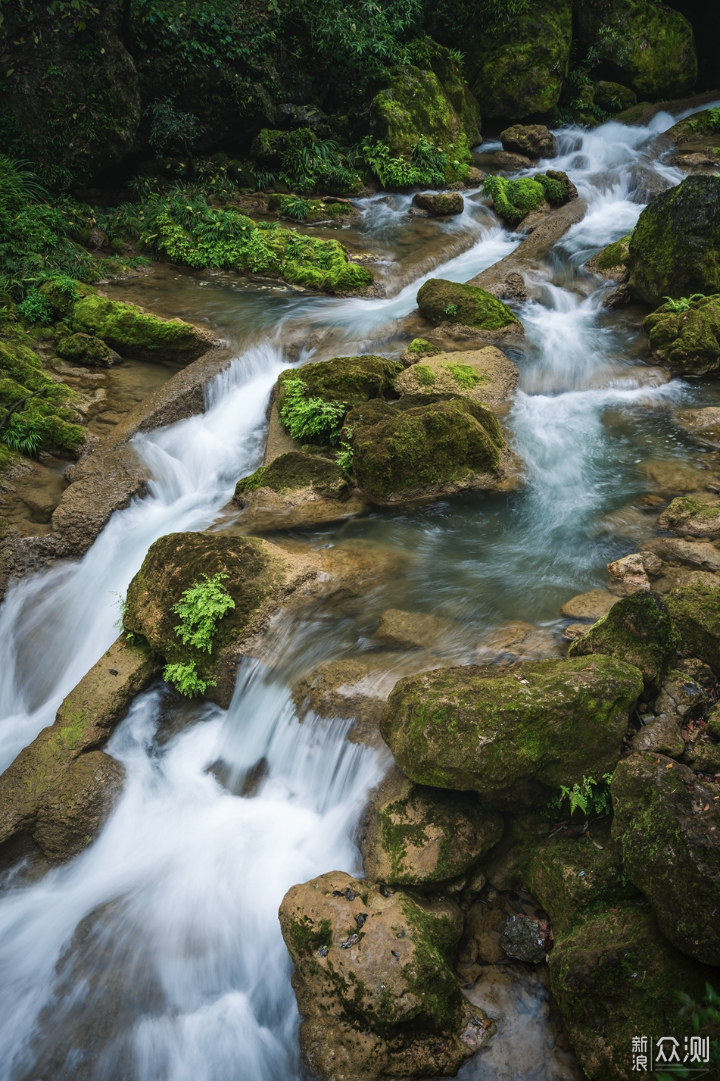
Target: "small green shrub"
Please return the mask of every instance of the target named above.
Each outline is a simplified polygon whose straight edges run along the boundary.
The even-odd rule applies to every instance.
[[[443,313],[449,317],[453,317],[457,315],[457,305],[453,303],[449,303],[443,308]]]
[[[327,401],[321,398],[307,396],[308,388],[306,383],[300,378],[286,380],[283,384],[284,400],[280,413],[280,419],[292,438],[301,441],[311,440],[336,444],[340,437],[344,417],[347,411],[347,404],[335,400]]]
[[[547,807],[548,814],[554,811],[563,811],[568,805],[570,817],[578,810],[584,815],[606,815],[611,813],[612,809],[610,786],[613,774],[605,773],[599,782],[591,777],[583,777],[581,785],[576,782],[572,788],[561,786],[558,794],[549,801]]]
[[[18,305],[18,311],[28,322],[49,325],[54,321],[54,313],[52,307],[46,298],[33,285],[27,292],[24,299]]]
[[[181,599],[171,610],[182,618],[180,624],[174,627],[175,632],[182,640],[183,644],[208,652],[212,652],[212,640],[217,630],[217,623],[228,610],[235,608],[235,602],[221,582],[229,577],[227,573],[218,572],[211,578],[204,574],[201,581],[197,581],[188,589],[183,592]]]
[[[673,299],[669,297],[664,297],[665,305],[669,312],[677,314],[683,313],[690,310],[693,301],[697,299],[704,299],[706,294],[696,293],[687,298],[683,297],[677,299]]]
[[[216,681],[202,679],[198,676],[195,661],[186,664],[178,663],[167,664],[163,670],[163,678],[165,682],[172,683],[181,694],[188,697],[204,693],[208,686],[217,686]]]
[[[345,472],[351,473],[353,464],[353,448],[350,442],[344,440],[340,442],[341,449],[336,455],[336,461]],[[352,439],[353,431],[353,427],[349,427],[344,430],[347,440]]]
[[[720,131],[720,107],[715,107],[709,110],[708,122],[709,126],[712,131]]]
[[[301,221],[306,221],[311,208],[311,201],[296,195],[290,195],[283,198],[279,205],[279,213],[294,220]]]
[[[0,430],[0,439],[9,448],[33,457],[41,447],[43,440],[43,431],[37,420],[28,420],[13,413]]]
[[[437,187],[444,183],[448,158],[446,153],[433,145],[424,135],[411,147],[411,162],[407,161],[403,158],[392,157],[389,146],[383,142],[373,140],[370,136],[366,136],[359,145],[358,153],[365,165],[377,178],[383,187],[401,188],[413,186]]]

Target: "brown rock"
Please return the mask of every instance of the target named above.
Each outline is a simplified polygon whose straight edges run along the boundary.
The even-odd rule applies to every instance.
[[[389,609],[381,614],[379,626],[373,637],[392,649],[410,649],[421,648],[439,652],[452,652],[463,646],[467,647],[469,630],[455,621],[424,613],[405,612],[397,609]]]
[[[632,751],[639,752],[645,751],[667,755],[676,759],[683,753],[685,746],[678,723],[672,716],[662,714],[653,721],[640,729],[631,741]]]
[[[561,655],[555,636],[550,632],[521,621],[512,621],[489,632],[481,638],[476,651],[476,663],[483,664],[513,663],[529,660],[538,660]]]
[[[641,553],[634,553],[607,564],[607,568],[611,578],[611,589],[620,596],[627,596],[639,590],[650,590],[650,581],[646,571]]]
[[[673,420],[700,443],[715,448],[720,447],[720,406],[710,406],[699,409],[692,409],[676,411],[673,415]]]
[[[678,533],[686,537],[715,538],[720,536],[720,503],[709,499],[705,501],[690,497],[680,497],[673,500],[656,521],[657,529]]]
[[[529,157],[521,154],[504,151],[500,151],[495,154],[493,163],[496,169],[503,171],[515,171],[531,167],[533,163]]]
[[[506,402],[518,384],[519,374],[516,366],[497,346],[489,345],[480,349],[437,354],[423,357],[396,378],[395,387],[400,394],[414,395],[432,393],[460,394],[491,406]]]
[[[585,619],[594,622],[609,612],[613,605],[618,602],[618,598],[608,591],[600,589],[593,589],[576,596],[561,606],[561,614],[567,617],[575,619]]]
[[[437,194],[427,193],[419,193],[415,194],[412,201],[414,206],[427,212],[432,216],[450,216],[464,213],[464,200],[458,191]]]
[[[715,573],[720,571],[720,552],[712,543],[691,541],[674,538],[661,538],[650,543],[647,548],[666,562],[676,562],[696,569]]]
[[[501,132],[500,137],[504,150],[524,155],[532,159],[552,157],[557,156],[557,141],[555,137],[546,126],[538,124],[529,125],[515,124]]]

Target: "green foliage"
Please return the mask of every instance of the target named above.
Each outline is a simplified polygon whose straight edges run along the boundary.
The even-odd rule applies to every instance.
[[[571,789],[561,785],[559,793],[548,801],[546,815],[556,811],[563,811],[568,803],[571,817],[579,809],[583,816],[594,815],[607,815],[611,813],[612,809],[610,790],[610,784],[613,774],[605,773],[599,782],[591,777],[583,777],[581,785],[576,782]]]
[[[311,208],[311,201],[296,195],[291,195],[283,198],[280,203],[278,208],[280,214],[298,221],[305,221]]]
[[[280,412],[280,419],[292,438],[301,441],[329,442],[332,446],[338,442],[348,404],[337,401],[326,401],[320,397],[307,397],[308,388],[306,383],[300,378],[285,380],[283,384],[284,402]]]
[[[351,156],[341,150],[333,139],[320,140],[310,129],[302,128],[285,135],[281,155],[282,168],[279,177],[296,191],[309,192],[321,187],[332,192],[357,190],[361,185],[361,181],[352,165]]]
[[[705,299],[705,294],[701,293],[695,293],[687,297],[682,297],[677,299],[673,299],[669,297],[664,297],[665,304],[664,307],[670,312],[677,314],[681,314],[690,310],[694,300],[699,299]]]
[[[155,149],[159,158],[167,150],[180,150],[189,157],[192,155],[192,145],[203,130],[197,117],[192,114],[181,111],[173,103],[171,98],[153,102],[146,112],[152,121],[148,141]]]
[[[530,5],[530,0],[433,0],[433,5],[426,5],[426,12],[435,36],[440,40],[462,40],[463,35],[470,31],[478,35],[495,35],[514,19],[526,13]]]
[[[43,440],[43,432],[40,422],[36,419],[26,419],[13,413],[0,430],[0,439],[9,448],[33,457],[41,447]]]
[[[714,989],[710,983],[706,982],[706,992],[701,1004],[685,992],[678,992],[678,997],[683,1004],[679,1015],[690,1017],[694,1033],[704,1032],[710,1035],[710,1062],[715,1069],[698,1067],[697,1062],[688,1066],[681,1062],[670,1064],[661,1071],[656,1072],[657,1081],[675,1081],[679,1078],[696,1078],[700,1081],[704,1078],[717,1075],[716,1071],[720,1064],[720,1038],[718,1038],[718,1027],[720,1023],[720,996]]]
[[[468,390],[472,389],[479,383],[485,381],[484,377],[476,372],[469,364],[446,362],[440,366],[444,369],[448,371],[462,388]]]
[[[235,608],[235,602],[222,584],[222,579],[227,579],[229,575],[218,571],[212,578],[202,574],[203,581],[197,581],[188,589],[183,592],[181,600],[173,606],[172,611],[181,617],[181,622],[173,628],[184,644],[210,653],[212,649],[212,639],[217,630],[217,622],[230,609]]]
[[[565,187],[561,182],[542,174],[537,174],[533,177],[523,177],[511,180],[498,176],[487,176],[483,186],[483,193],[492,196],[495,211],[507,224],[516,224],[539,205],[545,198],[552,205],[560,205],[566,201],[567,195]]]
[[[52,323],[54,319],[53,309],[45,297],[39,292],[35,286],[31,286],[28,290],[23,301],[18,306],[18,312],[31,323],[37,323],[48,325]]]
[[[345,441],[352,439],[354,429],[351,425],[344,429],[343,433],[347,439],[340,442],[341,449],[336,455],[336,461],[345,472],[352,473],[353,457],[353,450],[351,442]]]
[[[47,194],[39,182],[36,173],[31,169],[32,163],[24,160],[13,159],[0,154],[0,212],[19,208],[28,198],[33,200],[43,198]]]
[[[195,662],[184,663],[173,663],[165,665],[163,672],[163,678],[165,682],[172,683],[181,694],[188,697],[204,693],[208,686],[216,686],[216,680],[203,680],[198,675]]]
[[[449,303],[443,308],[443,313],[449,317],[454,317],[457,313],[457,305],[453,303]]]
[[[413,186],[436,187],[444,184],[447,161],[447,154],[433,145],[425,136],[420,136],[417,143],[413,144],[411,161],[391,156],[390,148],[384,142],[373,140],[371,136],[366,136],[359,145],[358,154],[364,164],[377,178],[384,187],[401,188]]]
[[[720,107],[716,107],[709,110],[708,119],[708,125],[712,131],[720,131]]]

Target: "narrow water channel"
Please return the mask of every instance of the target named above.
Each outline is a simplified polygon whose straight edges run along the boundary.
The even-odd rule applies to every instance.
[[[0,1078],[9,1081],[292,1081],[303,1077],[297,1042],[298,1016],[276,910],[287,888],[331,869],[362,871],[353,835],[367,793],[387,768],[388,754],[346,741],[349,722],[298,721],[289,692],[294,678],[322,659],[365,652],[379,611],[390,606],[453,617],[484,632],[512,618],[560,631],[560,604],[575,594],[606,582],[605,563],[635,549],[650,526],[633,505],[672,466],[702,470],[702,454],[671,423],[673,408],[720,402],[717,389],[668,378],[647,363],[640,327],[641,309],[603,307],[609,287],[582,269],[587,257],[631,229],[643,206],[637,195],[652,174],[678,184],[683,174],[659,160],[656,139],[674,120],[661,113],[647,129],[607,124],[592,132],[563,130],[553,168],[565,169],[588,204],[587,212],[528,279],[529,300],[517,308],[529,341],[517,360],[522,380],[506,424],[527,468],[526,484],[512,494],[462,497],[416,508],[377,511],[346,523],[296,535],[298,542],[315,546],[373,543],[397,553],[404,571],[350,612],[330,612],[277,626],[277,664],[244,663],[230,709],[178,700],[159,685],[138,698],[107,748],[128,771],[124,795],[97,841],[78,859],[35,880],[23,864],[6,874],[0,902]],[[427,276],[467,280],[511,251],[521,239],[504,231],[476,192],[461,219],[447,226],[407,219],[408,196],[383,196],[369,202],[354,240],[382,259],[389,298],[369,300],[319,298],[216,276],[185,276],[175,284],[176,303],[208,320],[237,345],[237,360],[210,386],[205,414],[135,440],[153,475],[150,495],[116,514],[86,556],[13,586],[0,612],[0,648],[8,661],[0,675],[0,769],[52,719],[61,700],[116,637],[117,604],[153,540],[167,533],[210,527],[241,477],[255,469],[262,459],[266,404],[274,380],[290,364],[360,351],[398,355],[407,339],[400,322],[415,306],[416,289]],[[462,1081],[567,1081],[576,1076],[566,1058],[544,1052],[540,1025],[534,1066],[510,1048],[518,1030],[500,1027],[494,1050],[467,1062]],[[244,797],[208,770],[221,756],[238,778],[263,756],[268,764],[263,780]],[[431,247],[442,244],[453,256],[431,272],[421,269]],[[540,986],[525,993],[527,1016],[541,1015],[547,997]]]

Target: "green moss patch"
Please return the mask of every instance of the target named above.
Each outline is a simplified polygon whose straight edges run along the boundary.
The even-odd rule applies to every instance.
[[[598,270],[611,270],[617,267],[629,265],[630,259],[629,249],[630,237],[630,233],[628,235],[613,243],[606,246],[595,258],[595,264]]]
[[[508,225],[516,224],[546,200],[552,206],[562,206],[570,197],[570,189],[566,178],[566,183],[545,174],[537,174],[533,177],[522,177],[510,180],[499,176],[488,176],[484,183],[483,192],[492,198],[495,211]]]
[[[687,657],[696,657],[708,664],[715,672],[720,671],[720,589],[701,583],[692,585],[675,587],[666,597],[667,607],[681,640],[680,647],[683,655]]]
[[[687,306],[678,311],[678,302],[665,303],[644,319],[643,327],[653,358],[666,367],[679,374],[704,375],[720,370],[720,294],[687,298]]]
[[[495,331],[507,326],[520,325],[519,321],[509,307],[492,294],[482,289],[466,284],[457,283],[441,279],[430,279],[418,290],[417,303],[421,314],[436,325],[445,322],[455,323],[490,331]]]
[[[249,476],[237,482],[234,499],[242,505],[244,501],[244,496],[261,488],[268,488],[276,492],[281,493],[310,487],[326,498],[339,498],[347,492],[349,486],[342,469],[338,464],[320,456],[299,452],[291,452],[278,456],[270,465],[261,467]]]

